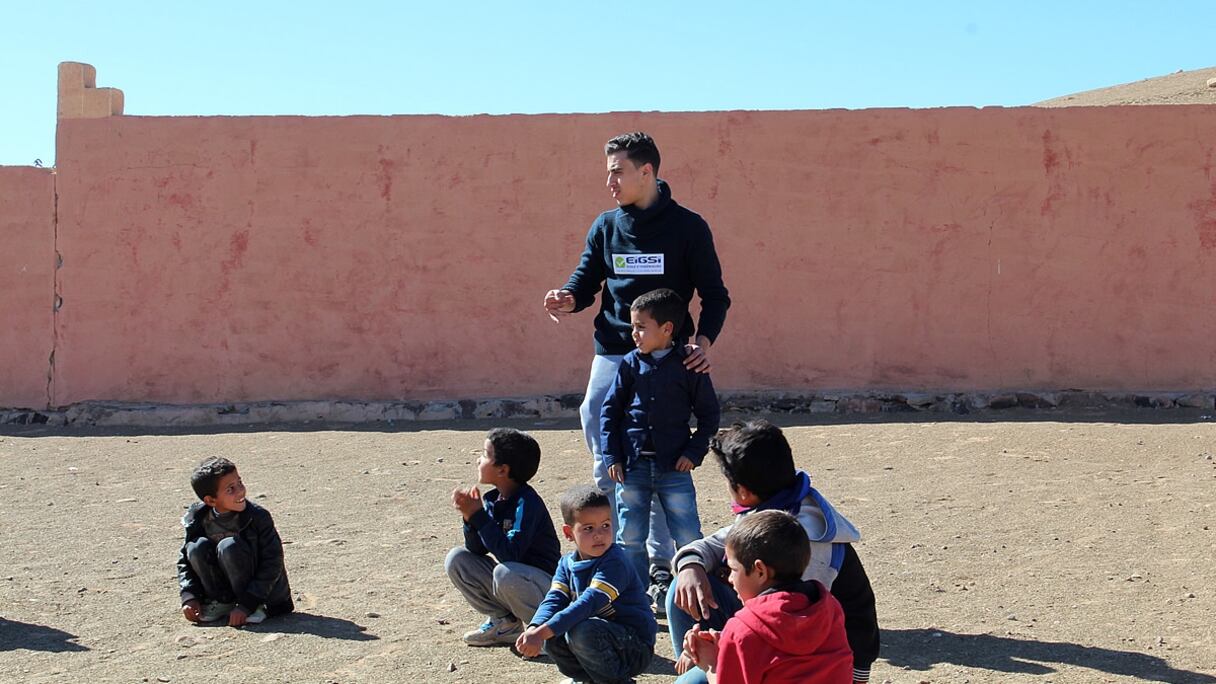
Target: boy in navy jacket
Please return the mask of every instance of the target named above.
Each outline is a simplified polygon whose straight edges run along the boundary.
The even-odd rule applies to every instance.
[[[625,356],[601,410],[601,441],[605,463],[615,486],[618,540],[642,577],[648,575],[647,540],[652,501],[656,498],[677,548],[699,539],[702,535],[691,471],[701,464],[720,420],[720,408],[709,374],[694,372],[683,365],[684,347],[673,345],[674,335],[686,316],[686,303],[672,289],[658,289],[639,296],[630,307],[632,334],[636,349]],[[664,614],[669,575],[666,582],[653,581],[649,591],[657,613]],[[689,422],[696,415],[697,429],[690,434]]]
[[[564,536],[575,544],[576,550],[562,557],[548,593],[527,628],[516,642],[516,649],[526,657],[536,657],[543,650],[555,661],[560,672],[573,680],[607,684],[630,682],[646,668],[652,658],[657,627],[642,580],[613,538],[610,503],[606,495],[596,487],[588,485],[573,488],[564,493],[561,500]]]
[[[476,487],[455,489],[452,494],[453,505],[462,515],[465,544],[450,551],[445,561],[445,569],[453,583],[473,608],[488,617],[481,626],[465,634],[462,639],[470,646],[512,645],[534,613],[549,585],[560,554],[560,546],[548,511],[539,495],[527,483],[539,469],[540,447],[530,435],[513,429],[499,428],[489,431],[477,468],[479,483],[494,486],[483,497]]]

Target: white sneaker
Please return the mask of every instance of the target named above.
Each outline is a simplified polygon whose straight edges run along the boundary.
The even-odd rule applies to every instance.
[[[511,614],[504,617],[487,619],[479,628],[463,635],[464,642],[471,646],[484,646],[513,645],[523,630],[523,624]]]
[[[212,622],[227,618],[230,612],[235,608],[235,604],[212,601],[205,601],[200,611],[199,618],[200,622]]]
[[[264,605],[260,605],[252,614],[247,615],[246,622],[249,624],[260,624],[268,617]]]

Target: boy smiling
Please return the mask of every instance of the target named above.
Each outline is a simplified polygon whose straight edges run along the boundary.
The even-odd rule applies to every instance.
[[[228,625],[234,627],[259,623],[269,616],[291,612],[294,606],[283,560],[282,543],[269,511],[246,499],[246,489],[234,463],[225,458],[209,458],[195,468],[191,478],[192,487],[201,501],[193,503],[181,520],[186,530],[177,565],[183,616],[190,622],[209,622],[227,618]]]

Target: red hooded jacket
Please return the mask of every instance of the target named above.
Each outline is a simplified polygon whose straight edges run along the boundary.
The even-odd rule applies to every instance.
[[[852,653],[848,644],[841,605],[820,582],[812,580],[766,592],[751,599],[726,624],[718,639],[717,680],[719,684],[851,684],[853,671]]]

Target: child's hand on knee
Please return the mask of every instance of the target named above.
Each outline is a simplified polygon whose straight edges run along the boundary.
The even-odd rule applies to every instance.
[[[676,461],[675,468],[679,472],[691,472],[696,466],[688,457],[682,456]]]
[[[182,611],[184,616],[188,621],[196,623],[200,621],[201,603],[196,599],[192,599],[182,604]]]

